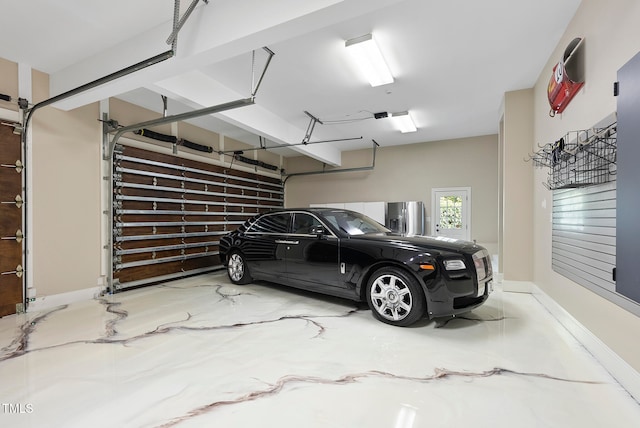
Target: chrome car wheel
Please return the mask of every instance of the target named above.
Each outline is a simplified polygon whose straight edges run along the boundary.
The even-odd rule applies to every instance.
[[[414,279],[400,270],[392,268],[380,270],[374,274],[369,282],[367,295],[369,305],[375,316],[382,321],[391,324],[401,326],[406,326],[412,324],[422,317],[424,313],[425,302],[422,291]]]
[[[233,252],[229,258],[227,269],[228,275],[231,281],[235,284],[245,284],[251,282],[252,279],[249,273],[248,267],[242,255],[237,252]]]

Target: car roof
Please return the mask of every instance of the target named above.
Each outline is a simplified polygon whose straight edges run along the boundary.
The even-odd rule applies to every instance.
[[[302,207],[298,208],[279,208],[263,213],[266,214],[282,212],[301,212],[316,213],[320,213],[334,211],[338,211],[353,212],[350,210],[340,208],[320,207]]]

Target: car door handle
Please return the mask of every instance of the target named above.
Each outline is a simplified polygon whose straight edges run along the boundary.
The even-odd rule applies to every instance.
[[[276,240],[275,243],[280,244],[296,245],[299,244],[299,241],[280,240],[279,240]]]

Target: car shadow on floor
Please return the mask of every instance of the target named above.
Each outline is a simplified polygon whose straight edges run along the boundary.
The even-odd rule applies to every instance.
[[[335,305],[344,306],[345,308],[361,310],[368,310],[368,305],[364,302],[359,302],[344,298],[333,296],[312,291],[261,280],[254,280],[252,284],[278,291],[279,292],[286,293],[316,301],[320,301]]]
[[[362,301],[355,301],[348,299],[324,294],[317,292],[287,286],[267,281],[258,280],[251,283],[252,284],[290,294],[300,297],[311,299],[318,301],[326,302],[328,304],[343,306],[348,310],[352,310],[354,309],[359,312],[367,312],[371,317],[371,322],[383,323],[374,318],[367,303]],[[421,328],[433,324],[435,320],[426,317],[409,326],[401,328]]]
[[[403,328],[416,329],[424,328],[428,326],[433,326],[433,328],[454,329],[463,329],[470,328],[478,323],[493,322],[500,322],[506,319],[503,310],[486,306],[482,306],[469,312],[461,314],[455,316],[430,318],[425,315],[422,319],[411,325]],[[382,322],[376,320],[370,313],[370,309],[367,303],[329,295],[261,280],[256,280],[252,284],[300,297],[343,307],[348,311],[354,309],[359,312],[369,312],[372,322]]]

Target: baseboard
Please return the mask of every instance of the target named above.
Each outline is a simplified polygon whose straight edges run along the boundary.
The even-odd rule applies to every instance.
[[[27,309],[27,312],[34,312],[60,306],[82,301],[90,300],[100,295],[104,288],[97,286],[95,287],[63,293],[46,296],[36,297],[34,301],[29,302]]]
[[[537,288],[534,283],[527,281],[520,281],[506,280],[502,279],[501,281],[503,289],[503,291],[508,292],[514,292],[529,293],[533,294],[535,288]]]
[[[640,373],[631,366],[589,330],[579,322],[554,300],[550,297],[536,285],[531,282],[532,290],[531,294],[577,339],[603,366],[627,391],[636,401],[640,402]]]

